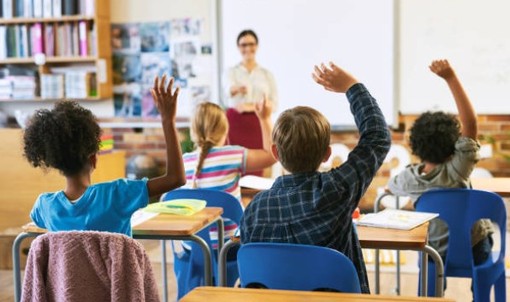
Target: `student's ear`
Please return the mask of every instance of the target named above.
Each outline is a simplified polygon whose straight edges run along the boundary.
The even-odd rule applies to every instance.
[[[330,157],[332,152],[331,147],[332,146],[328,146],[328,147],[325,154],[323,159],[322,162],[324,162],[328,161],[328,160]]]
[[[97,153],[94,154],[89,157],[90,166],[94,169],[96,169],[97,161]]]
[[[271,152],[275,160],[276,159],[278,162],[279,160],[279,158],[276,145],[274,144],[272,144],[271,147]]]

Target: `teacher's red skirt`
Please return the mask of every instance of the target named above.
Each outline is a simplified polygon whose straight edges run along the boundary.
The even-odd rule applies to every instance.
[[[254,112],[239,113],[236,109],[229,108],[226,113],[229,124],[228,143],[230,145],[239,145],[251,149],[263,149],[262,133],[259,120]],[[263,171],[257,171],[246,173],[249,175],[263,176]]]

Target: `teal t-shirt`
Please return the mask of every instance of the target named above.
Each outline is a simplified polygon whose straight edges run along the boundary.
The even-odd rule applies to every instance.
[[[71,203],[65,195],[63,191],[52,193],[44,193],[39,196],[30,214],[31,218],[37,226],[52,231],[90,230],[97,231],[103,231],[121,233],[130,236],[132,235],[130,221],[132,214],[139,209],[147,206],[149,199],[147,185],[147,179],[139,180],[135,180],[120,179],[114,181],[95,184],[88,187],[84,193],[75,203]]]

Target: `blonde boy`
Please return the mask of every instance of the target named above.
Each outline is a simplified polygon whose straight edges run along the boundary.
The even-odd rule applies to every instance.
[[[257,195],[246,209],[241,222],[241,239],[243,243],[254,242],[283,242],[324,246],[336,249],[344,254],[352,260],[357,270],[362,292],[369,293],[368,280],[359,242],[351,218],[352,214],[375,174],[381,165],[390,147],[390,136],[384,117],[375,100],[364,86],[351,75],[330,62],[328,68],[324,64],[314,69],[313,79],[327,90],[346,94],[360,134],[360,140],[343,165],[328,172],[322,173],[317,172],[319,165],[328,159],[331,153],[330,144],[330,124],[320,112],[308,107],[297,107],[283,112],[278,119],[273,130],[273,138],[272,153],[291,174],[277,178],[272,188]]]

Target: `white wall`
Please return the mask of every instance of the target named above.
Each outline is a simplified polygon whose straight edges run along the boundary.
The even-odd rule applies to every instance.
[[[508,15],[510,11],[510,1],[506,0],[405,0],[401,2],[400,24],[401,38],[400,58],[401,74],[400,88],[402,113],[419,113],[429,110],[444,110],[456,113],[455,104],[447,87],[442,81],[428,70],[429,63],[436,58],[448,58],[455,68],[469,95],[477,112],[481,114],[499,114],[510,113],[509,101],[510,97],[510,19]]]

